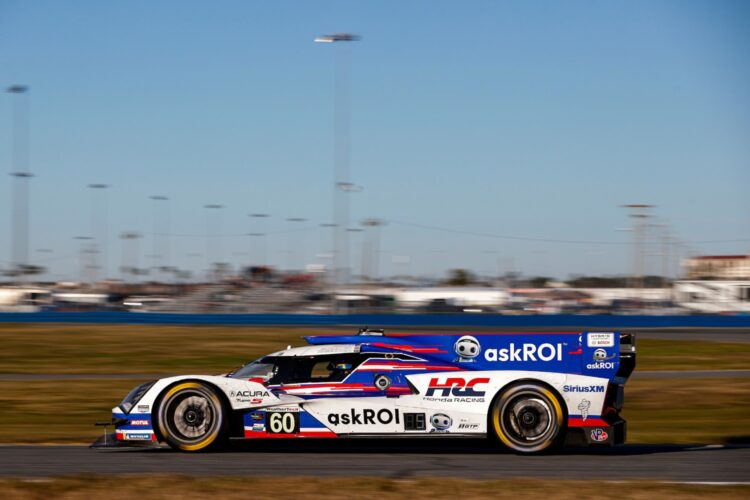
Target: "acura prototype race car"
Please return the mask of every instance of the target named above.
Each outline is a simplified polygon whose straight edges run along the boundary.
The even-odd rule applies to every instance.
[[[516,453],[538,453],[560,445],[615,445],[625,442],[626,422],[619,416],[623,403],[623,386],[635,367],[635,336],[616,332],[449,334],[392,333],[363,329],[356,335],[328,335],[305,337],[309,345],[277,351],[221,376],[190,375],[171,377],[149,382],[134,388],[112,411],[116,437],[120,444],[165,442],[177,450],[197,451],[221,445],[231,439],[377,437],[490,437]]]

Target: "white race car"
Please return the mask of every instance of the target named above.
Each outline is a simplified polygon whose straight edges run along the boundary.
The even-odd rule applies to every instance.
[[[352,436],[391,437],[440,436],[491,437],[517,453],[538,453],[558,445],[613,445],[625,442],[626,423],[619,415],[623,402],[623,386],[635,367],[635,336],[616,332],[449,334],[395,334],[365,329],[356,334],[306,337],[309,345],[274,352],[223,376],[187,375],[161,379],[136,386],[112,412],[118,442],[164,442],[181,451],[198,451],[224,444],[230,439],[287,438],[336,438]]]

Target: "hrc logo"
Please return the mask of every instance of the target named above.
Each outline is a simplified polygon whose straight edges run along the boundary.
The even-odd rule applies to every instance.
[[[425,397],[434,396],[436,391],[440,391],[442,397],[456,396],[457,397],[471,397],[484,396],[486,391],[479,391],[475,389],[476,385],[489,383],[490,378],[475,378],[467,380],[459,377],[448,377],[444,382],[440,382],[439,378],[431,378]]]

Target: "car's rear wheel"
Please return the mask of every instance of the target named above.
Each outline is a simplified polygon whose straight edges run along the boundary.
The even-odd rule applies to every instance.
[[[226,433],[226,418],[221,399],[213,388],[200,382],[183,382],[168,389],[161,400],[158,410],[158,429],[162,437],[171,447],[184,451],[198,451],[214,447],[221,443]]]
[[[514,452],[526,454],[538,453],[552,449],[558,445],[562,437],[561,432],[564,421],[564,415],[560,401],[552,391],[545,386],[535,383],[523,383],[506,388],[494,401],[489,415],[490,426],[498,440]]]

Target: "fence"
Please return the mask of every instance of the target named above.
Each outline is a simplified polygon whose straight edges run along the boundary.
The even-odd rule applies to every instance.
[[[189,314],[165,313],[98,312],[40,312],[36,313],[0,313],[0,323],[70,323],[93,324],[143,324],[260,326],[264,325],[287,326],[333,326],[342,325],[378,327],[438,327],[517,328],[521,329],[538,328],[606,329],[649,328],[750,328],[750,315],[726,316],[657,316],[577,315],[529,315],[519,316],[456,314],[422,314],[406,315],[384,314],[319,315],[274,314]]]

